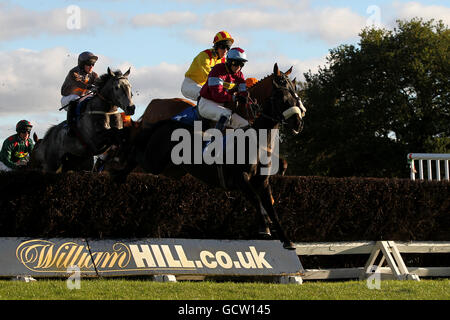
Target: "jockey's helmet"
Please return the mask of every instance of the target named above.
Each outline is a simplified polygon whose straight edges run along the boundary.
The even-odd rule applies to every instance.
[[[92,52],[86,51],[80,54],[78,58],[78,65],[81,69],[85,65],[89,63],[93,65],[94,64],[95,64],[98,59],[98,56],[95,56]]]
[[[216,48],[222,45],[226,46],[229,48],[233,44],[234,40],[228,32],[224,31],[219,31],[215,36],[213,40],[214,47]]]
[[[231,65],[237,63],[242,67],[244,64],[244,63],[248,61],[247,58],[246,54],[244,50],[238,47],[235,47],[230,50],[227,55],[227,64]]]
[[[18,133],[31,132],[32,125],[29,121],[25,120],[20,120],[16,125],[16,132]]]

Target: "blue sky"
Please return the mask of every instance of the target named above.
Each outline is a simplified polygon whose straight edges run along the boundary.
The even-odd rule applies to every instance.
[[[65,112],[58,112],[60,96],[60,87],[69,69],[75,65],[78,54],[88,49],[101,57],[94,70],[100,74],[106,72],[107,67],[124,70],[132,67],[130,79],[135,94],[136,118],[142,114],[147,104],[154,98],[181,97],[180,86],[189,64],[197,53],[211,46],[214,35],[217,31],[226,30],[236,39],[235,44],[245,49],[250,61],[243,70],[245,75],[260,78],[270,73],[276,61],[282,70],[294,66],[294,75],[301,79],[304,72],[309,70],[316,71],[319,65],[324,65],[329,50],[341,44],[357,44],[359,31],[368,24],[376,23],[378,27],[393,28],[396,19],[407,19],[417,16],[440,19],[449,25],[450,17],[450,1],[412,1],[388,0],[382,1],[304,0],[228,0],[219,5],[215,2],[204,0],[168,0],[164,1],[124,0],[52,0],[48,1],[0,0],[0,68],[4,71],[0,75],[0,137],[2,141],[14,132],[15,123],[22,118],[32,121],[40,137],[51,126],[65,119]],[[67,10],[71,5],[79,9],[80,29],[67,28],[67,21],[73,17]]]

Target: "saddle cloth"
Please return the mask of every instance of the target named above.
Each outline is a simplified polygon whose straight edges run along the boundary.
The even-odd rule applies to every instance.
[[[189,125],[194,126],[194,121],[201,121],[201,118],[196,107],[188,107],[180,113],[171,118],[173,120]]]

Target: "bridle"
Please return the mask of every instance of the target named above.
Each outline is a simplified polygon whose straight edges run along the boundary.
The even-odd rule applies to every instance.
[[[110,106],[114,106],[118,104],[109,99],[105,97],[97,90],[94,92],[94,96],[97,96],[104,102],[108,105]],[[120,113],[118,109],[116,110],[111,112],[99,111],[87,111],[86,114],[97,114],[110,116],[109,115],[119,114]],[[121,76],[113,78],[113,82],[115,82],[123,79],[127,79],[127,77]]]
[[[292,116],[296,114],[302,119],[305,114],[306,110],[302,103],[300,98],[294,89],[292,85],[286,87],[282,86],[274,88],[270,97],[270,103],[271,115],[264,112],[261,106],[257,105],[258,111],[262,117],[281,124],[281,125],[286,124],[287,120]],[[283,91],[286,91],[294,97],[296,101],[295,105],[287,109],[282,112],[276,107],[276,94]],[[289,83],[288,79],[283,79]],[[251,109],[253,113],[253,108],[251,108]],[[253,101],[250,99],[251,103]]]

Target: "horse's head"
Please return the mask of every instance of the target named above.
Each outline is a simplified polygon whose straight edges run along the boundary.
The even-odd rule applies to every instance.
[[[303,130],[303,120],[306,110],[301,101],[301,100],[296,91],[296,84],[288,78],[289,75],[292,71],[292,67],[284,73],[280,71],[277,64],[275,62],[272,81],[273,87],[271,99],[271,117],[282,123],[286,123],[293,134],[297,134]]]
[[[41,157],[42,157],[41,153],[40,146],[43,140],[44,139],[39,139],[36,133],[33,134],[34,147],[30,155],[28,166],[31,169],[42,169]]]
[[[132,99],[132,95],[131,86],[129,82],[128,77],[130,73],[130,69],[124,74],[120,71],[113,72],[108,66],[107,73],[107,78],[105,80],[103,75],[100,79],[100,83],[102,80],[105,84],[99,89],[99,93],[107,99],[114,105],[119,107],[124,110],[126,115],[133,115],[135,111],[135,106]]]

